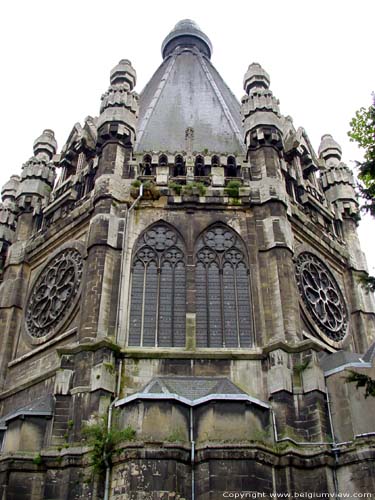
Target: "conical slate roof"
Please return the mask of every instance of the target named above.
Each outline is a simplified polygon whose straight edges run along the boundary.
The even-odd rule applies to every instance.
[[[212,50],[211,42],[192,20],[184,20],[179,22],[163,42],[162,49],[164,60],[141,94],[139,104],[139,115],[136,148],[136,152],[157,151],[167,151],[171,153],[187,150],[186,133],[188,128],[193,128],[191,146],[192,151],[202,152],[207,149],[210,153],[235,154],[242,154],[244,150],[242,128],[239,103],[209,60]]]

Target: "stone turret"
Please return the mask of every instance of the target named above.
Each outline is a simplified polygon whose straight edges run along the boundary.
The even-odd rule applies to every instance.
[[[271,292],[273,296],[274,309],[269,316],[271,320],[269,329],[265,334],[264,343],[276,341],[287,341],[295,342],[300,332],[297,319],[298,299],[294,286],[289,277],[293,275],[294,264],[292,260],[293,244],[292,231],[287,215],[287,196],[282,176],[281,154],[283,145],[282,140],[282,120],[279,109],[279,103],[269,88],[270,78],[267,72],[257,63],[253,63],[249,67],[244,77],[244,89],[247,94],[242,100],[241,110],[243,119],[244,136],[249,164],[250,176],[250,202],[254,207],[254,213],[258,225],[259,239],[262,243],[261,249],[265,254],[260,254],[259,258],[262,262],[261,269],[274,268],[276,273],[280,276],[284,273],[279,268],[279,254],[284,253],[284,269],[288,268],[288,279],[279,281],[280,288],[287,290],[288,304],[278,287],[273,287]],[[285,382],[286,389],[290,386]],[[278,321],[281,316],[284,321]],[[264,297],[265,302],[269,299]]]
[[[336,217],[340,219],[345,215],[355,217],[358,213],[358,203],[355,188],[355,183],[353,174],[346,164],[341,162],[342,149],[329,133],[321,137],[322,138],[318,153],[320,158],[324,163],[324,169],[321,176],[322,186],[328,200],[334,205],[336,213]]]
[[[0,252],[5,251],[9,245],[13,242],[15,233],[17,218],[17,207],[15,202],[15,198],[19,184],[19,176],[13,175],[7,183],[3,187],[1,192],[2,198],[2,204],[0,204]]]
[[[244,135],[245,142],[248,147],[253,147],[257,144],[266,144],[273,145],[279,148],[281,145],[281,135],[282,127],[280,119],[279,102],[273,95],[272,91],[269,88],[270,82],[270,78],[267,72],[257,63],[252,63],[249,67],[244,77],[244,89],[247,95],[242,98],[242,112],[244,124]]]
[[[57,149],[57,143],[52,130],[47,129],[34,141],[34,155],[23,165],[22,169],[20,182],[16,194],[16,202],[21,212],[28,212],[39,213],[41,206],[48,201],[56,176],[55,167],[51,161]]]
[[[136,83],[136,73],[129,60],[123,59],[112,70],[110,74],[110,86],[103,96],[97,125],[98,131],[98,148],[103,154],[103,148],[109,141],[124,147],[132,148],[135,141],[135,133],[138,114],[138,96],[133,90]],[[122,176],[122,169],[124,161],[124,155],[122,150],[115,152],[113,151],[107,154],[115,154],[116,158],[115,162],[109,162],[105,161],[106,165],[102,164],[98,174],[107,173],[117,173]],[[109,164],[113,163],[112,169]],[[105,157],[106,153],[101,155]]]

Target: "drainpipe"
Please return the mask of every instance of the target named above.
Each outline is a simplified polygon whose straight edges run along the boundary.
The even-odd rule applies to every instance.
[[[123,360],[121,358],[119,362],[119,367],[117,375],[117,383],[115,397],[109,406],[108,410],[107,427],[107,432],[109,433],[111,429],[112,421],[112,417],[113,409],[115,405],[119,398],[121,383],[121,377]],[[105,479],[105,483],[104,500],[109,500],[110,478],[110,474],[111,468],[106,456],[105,460],[106,470]]]
[[[143,184],[141,184],[139,190],[139,195],[126,212],[124,223],[122,244],[123,254],[120,267],[120,277],[118,298],[115,331],[115,338],[116,344],[118,339],[118,331],[120,315],[121,293],[121,285],[123,281],[124,269],[124,263],[127,252],[126,238],[128,225],[129,215],[143,196]],[[109,434],[112,424],[112,417],[113,409],[117,401],[118,401],[121,387],[121,377],[123,361],[124,360],[120,359],[117,375],[117,383],[115,397],[109,406],[108,410],[107,431]],[[110,464],[106,457],[105,462],[106,467],[105,482],[104,500],[109,500],[110,480],[110,475],[111,469]]]
[[[191,500],[195,500],[195,448],[194,433],[193,412],[193,407],[190,407],[190,431],[191,453]]]
[[[336,500],[337,500],[338,496],[338,482],[337,475],[338,457],[340,449],[339,450],[339,445],[341,445],[344,443],[337,443],[335,434],[333,421],[331,409],[331,403],[326,380],[325,376],[325,388],[327,400],[327,405],[331,435],[333,440],[332,445],[332,451],[334,454],[335,459],[335,463],[332,469],[332,473],[334,486],[334,490]]]

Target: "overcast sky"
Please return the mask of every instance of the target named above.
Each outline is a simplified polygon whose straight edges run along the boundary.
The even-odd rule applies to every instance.
[[[33,142],[45,128],[53,129],[61,149],[75,123],[82,122],[86,116],[98,114],[101,94],[108,88],[110,69],[122,58],[130,59],[138,74],[136,90],[140,92],[161,62],[161,42],[178,21],[185,18],[194,19],[213,43],[212,62],[239,100],[244,93],[242,86],[243,76],[250,62],[260,62],[271,76],[271,88],[280,101],[281,113],[292,116],[296,127],[304,127],[317,152],[322,134],[331,133],[343,148],[343,160],[353,167],[352,161],[361,157],[358,149],[346,138],[350,120],[357,109],[371,104],[371,92],[375,90],[374,37],[375,0],[269,0],[265,1],[235,0],[222,2],[210,0],[169,1],[81,0],[21,0],[2,3],[0,24],[1,70],[1,156],[0,185],[4,184],[11,174],[19,174],[22,164],[31,156]],[[370,259],[375,221],[370,221],[361,232],[362,247],[366,250],[371,271],[375,274],[375,259]]]

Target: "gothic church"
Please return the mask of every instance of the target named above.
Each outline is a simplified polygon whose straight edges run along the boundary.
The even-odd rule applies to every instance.
[[[356,231],[359,209],[352,173],[341,160],[342,151],[331,135],[324,135],[316,154],[305,131],[279,112],[279,102],[270,89],[270,76],[257,62],[250,65],[244,77],[244,95],[240,104],[211,63],[212,43],[192,20],[180,21],[162,43],[162,63],[139,96],[134,90],[137,74],[129,60],[122,60],[111,70],[109,87],[102,97],[99,116],[74,125],[65,145],[59,150],[53,132],[47,128],[34,142],[33,155],[2,189],[0,211],[0,441],[1,500],[143,499],[218,500],[236,492],[252,492],[267,498],[276,493],[342,493],[375,492],[374,400],[344,380],[352,370],[375,377],[375,311],[373,301],[358,284],[367,269]],[[103,478],[92,475],[90,446],[82,438],[82,429],[105,414],[108,429],[132,429],[131,439],[123,440],[106,461]]]

